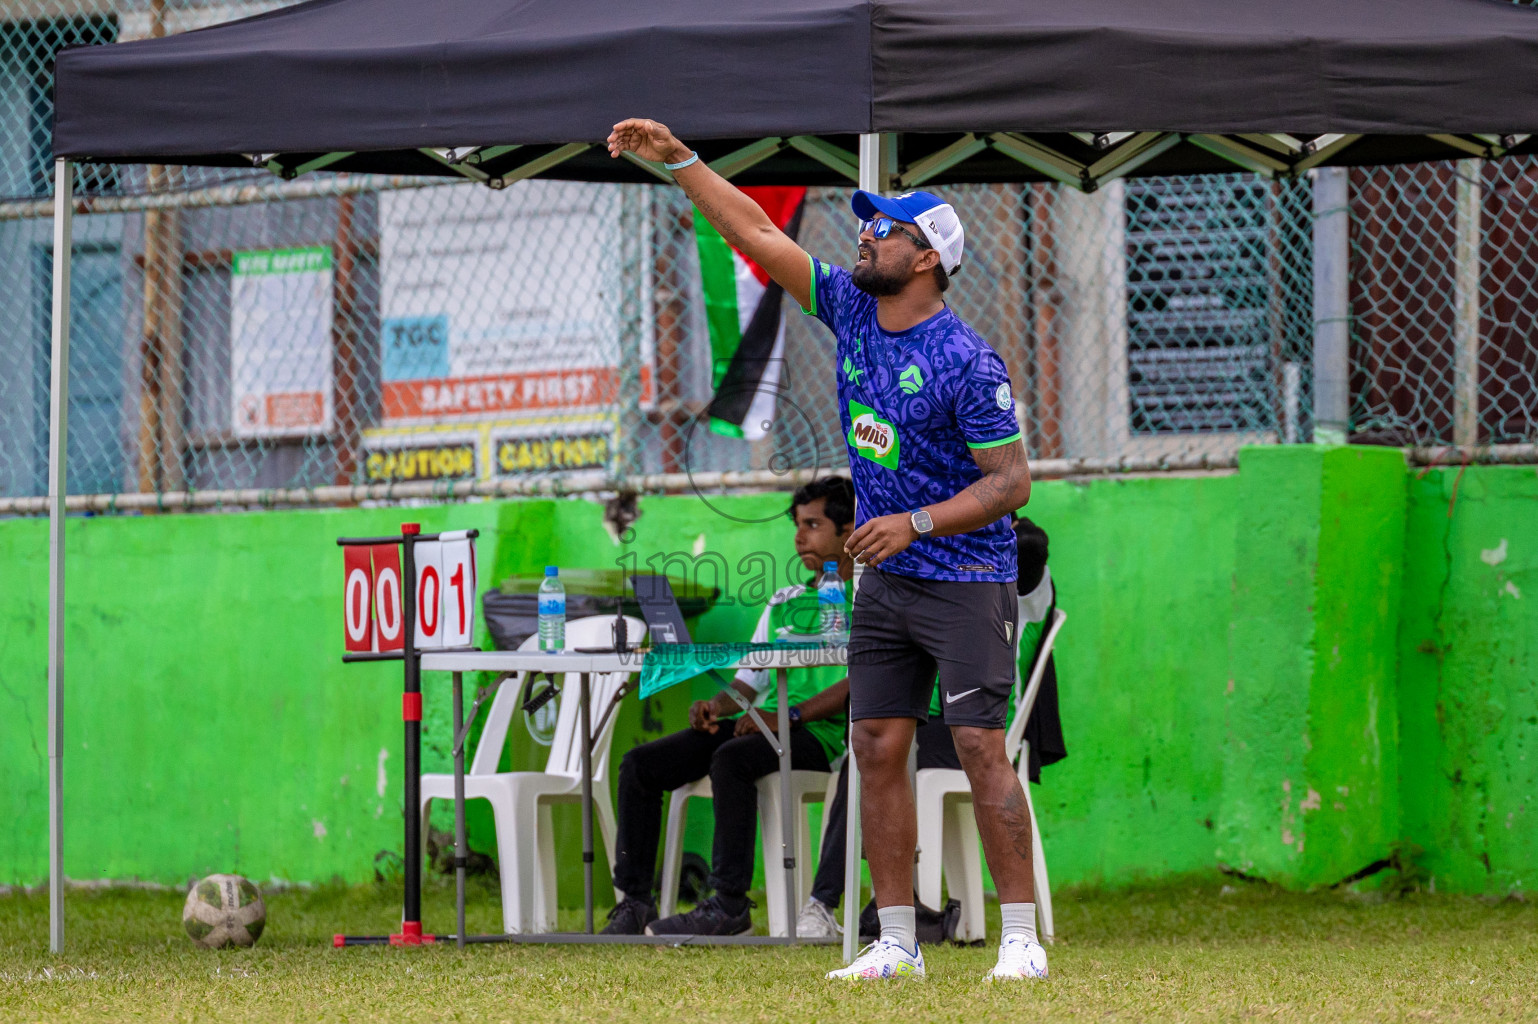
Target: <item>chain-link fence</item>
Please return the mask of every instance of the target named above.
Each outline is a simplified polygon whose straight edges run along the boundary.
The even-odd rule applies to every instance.
[[[75,219],[69,468],[70,492],[116,496],[218,494],[231,503],[255,503],[257,491],[477,481],[603,489],[747,469],[777,474],[844,463],[830,334],[784,299],[778,326],[762,283],[699,222],[677,188],[526,181],[496,192],[474,184],[313,174],[285,183],[262,170],[79,167],[76,184],[98,210]],[[1071,469],[1099,462],[1154,466],[1230,461],[1241,444],[1314,441],[1315,326],[1330,316],[1313,295],[1318,224],[1313,182],[1237,175],[1118,181],[1090,195],[1057,185],[943,187],[968,228],[966,260],[946,298],[1005,358],[1030,455]],[[1348,305],[1350,394],[1345,426],[1351,439],[1400,445],[1527,446],[1538,440],[1538,284],[1529,248],[1538,165],[1523,159],[1351,171],[1349,193]],[[283,5],[188,0],[23,0],[0,12],[0,335],[8,373],[0,376],[0,497],[13,512],[46,491],[50,271],[51,59],[60,46],[162,35]],[[849,263],[856,247],[847,188],[761,194],[817,257]]]
[[[1352,423],[1359,439],[1397,445],[1452,444],[1467,446],[1526,444],[1538,440],[1538,261],[1531,242],[1538,224],[1538,168],[1531,159],[1494,162],[1473,160],[1390,170],[1356,171],[1352,178],[1351,304],[1353,313]]]

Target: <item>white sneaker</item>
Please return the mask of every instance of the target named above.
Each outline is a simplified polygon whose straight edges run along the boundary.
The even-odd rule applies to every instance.
[[[1015,934],[1006,938],[1000,945],[997,965],[985,976],[984,981],[1043,979],[1049,977],[1045,952],[1042,946]]]
[[[796,930],[796,934],[799,939],[822,940],[836,939],[843,934],[831,909],[815,897],[809,897],[798,915]]]
[[[826,979],[881,980],[909,977],[922,979],[926,974],[921,951],[916,948],[911,954],[897,943],[883,938],[865,948],[853,963],[843,968],[828,972]]]

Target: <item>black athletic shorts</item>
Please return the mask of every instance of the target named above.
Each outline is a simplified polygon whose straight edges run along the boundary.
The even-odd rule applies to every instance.
[[[1017,599],[1015,583],[941,581],[913,578],[867,568],[862,575],[853,608],[849,652],[851,720],[905,717],[927,722],[937,672],[946,724],[1003,729],[1015,680]]]

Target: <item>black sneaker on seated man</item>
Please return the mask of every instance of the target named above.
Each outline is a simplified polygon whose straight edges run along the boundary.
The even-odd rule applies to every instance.
[[[608,923],[601,934],[612,935],[642,935],[649,924],[655,922],[658,918],[657,910],[652,902],[626,896],[609,912]]]
[[[653,922],[645,928],[646,935],[659,936],[676,935],[737,936],[751,933],[753,927],[749,910],[756,904],[745,898],[734,900],[717,894],[699,903],[693,910]]]

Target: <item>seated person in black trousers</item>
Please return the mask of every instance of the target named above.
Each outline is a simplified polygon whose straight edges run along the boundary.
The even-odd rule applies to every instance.
[[[656,934],[740,935],[752,931],[747,894],[753,876],[757,830],[757,779],[779,770],[778,756],[748,716],[727,718],[740,708],[724,691],[708,701],[695,701],[689,712],[690,728],[629,750],[622,759],[619,774],[614,884],[625,896],[611,912],[604,934]],[[716,893],[689,912],[658,921],[653,894],[664,794],[708,775],[711,779],[715,817],[710,883]],[[824,695],[846,672],[841,666],[789,671],[787,678],[792,768],[827,772],[846,743],[845,700]],[[795,549],[806,569],[819,573],[825,561],[836,561],[846,582],[852,575],[852,561],[843,549],[854,521],[854,491],[848,478],[830,477],[800,487],[792,497],[789,513],[795,524]],[[816,634],[819,629],[815,576],[811,586],[784,587],[772,596],[759,621],[753,640],[770,642],[783,633]],[[768,693],[759,711],[773,728],[776,708],[773,672],[743,669],[738,671],[732,687],[747,700]]]
[[[848,774],[847,760],[842,770],[833,803],[825,811],[821,851],[812,891],[798,916],[797,937],[813,939],[835,938],[841,931],[834,915],[844,893]],[[1021,679],[1027,679],[1055,604],[1055,590],[1047,567],[1048,541],[1046,533],[1026,517],[1017,517],[1013,525],[1017,542],[1018,574],[1017,591],[1025,600],[1019,623]],[[1038,783],[1041,764],[1050,764],[1066,756],[1060,727],[1055,673],[1049,661],[1024,737],[1030,745],[1029,778]],[[943,719],[943,708],[937,688],[932,698],[929,720],[916,728],[917,769],[942,768],[962,769],[950,732]],[[847,699],[847,681],[834,687],[836,699]],[[1014,711],[1012,697],[1010,707],[1011,719]]]

